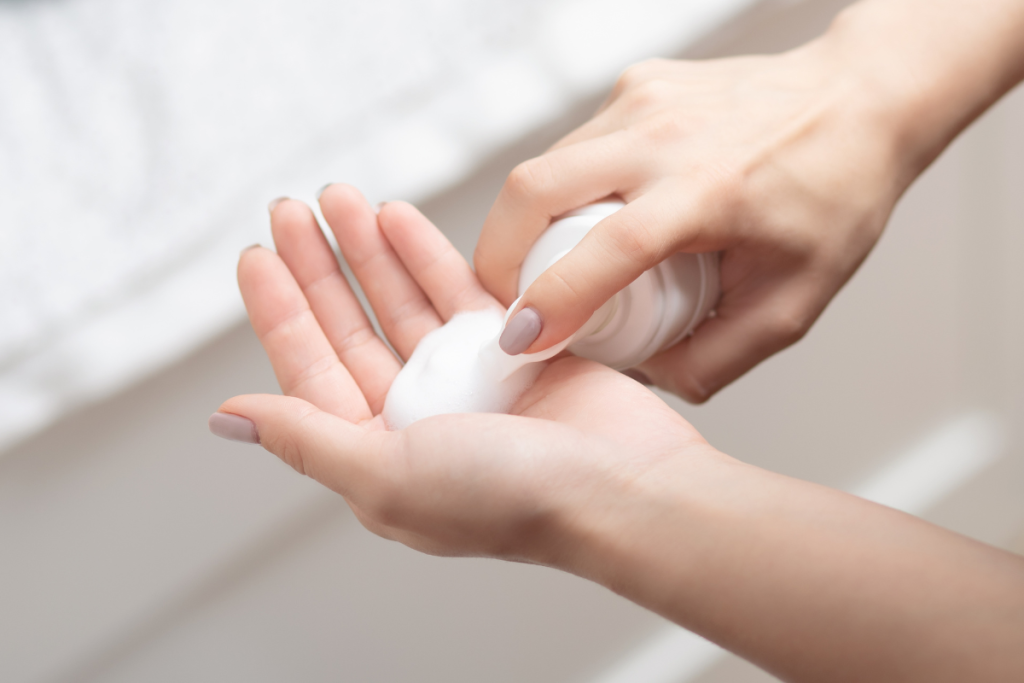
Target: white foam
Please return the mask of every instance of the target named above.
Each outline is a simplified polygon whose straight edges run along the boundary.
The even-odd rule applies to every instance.
[[[395,379],[386,398],[383,415],[389,429],[400,429],[428,416],[452,413],[507,413],[525,390],[531,386],[544,367],[543,361],[554,353],[526,354],[510,357],[498,348],[497,341],[504,324],[504,313],[497,309],[459,313],[445,325],[423,337],[409,360]]]

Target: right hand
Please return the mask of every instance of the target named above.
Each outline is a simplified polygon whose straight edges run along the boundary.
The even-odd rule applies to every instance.
[[[722,296],[715,317],[704,322],[693,335],[638,367],[661,387],[694,402],[703,401],[767,357],[800,339],[876,243],[898,198],[928,159],[907,151],[893,120],[877,104],[882,98],[858,74],[843,41],[822,39],[787,54],[696,62],[653,60],[628,68],[597,115],[544,154],[521,164],[509,176],[486,220],[474,260],[481,282],[506,306],[516,298],[518,271],[533,243],[557,215],[611,195],[621,196],[628,205],[596,226],[581,243],[528,287],[516,311],[531,307],[541,320],[539,334],[525,352],[541,351],[573,334],[603,303],[642,273],[675,252],[721,251]]]

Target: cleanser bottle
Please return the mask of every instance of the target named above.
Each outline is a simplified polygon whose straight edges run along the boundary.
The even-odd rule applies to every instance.
[[[657,353],[674,345],[693,332],[716,306],[720,293],[718,253],[676,253],[641,275],[602,306],[567,343],[555,346],[568,349],[574,354],[620,370],[635,366]],[[517,292],[520,297],[538,276],[576,246],[597,223],[624,206],[622,201],[602,201],[558,217],[533,245],[521,268]]]

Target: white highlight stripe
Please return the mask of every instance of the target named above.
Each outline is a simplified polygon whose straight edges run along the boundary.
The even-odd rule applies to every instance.
[[[724,657],[726,652],[717,645],[680,627],[673,625],[658,632],[592,683],[681,683],[692,679],[706,671]]]
[[[978,411],[966,414],[944,424],[902,455],[892,460],[861,485],[850,491],[855,495],[912,514],[922,514],[962,486],[1001,457],[1005,441],[1005,431],[999,419],[990,413]],[[656,633],[592,683],[685,683],[694,679],[725,658],[727,652],[709,641],[678,626],[671,625]]]
[[[889,462],[860,486],[850,491],[855,495],[912,514],[921,515],[997,460],[1002,454],[1005,443],[1005,433],[1000,421],[992,414],[980,411],[961,416],[945,424],[902,455]]]

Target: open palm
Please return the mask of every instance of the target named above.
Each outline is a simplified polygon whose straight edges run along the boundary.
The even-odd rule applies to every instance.
[[[295,468],[343,495],[364,525],[378,534],[434,554],[472,554],[536,560],[550,524],[594,504],[595,493],[611,478],[643,478],[655,459],[704,455],[714,452],[687,422],[639,383],[596,363],[569,357],[551,362],[508,415],[468,414],[432,416],[398,432],[387,432],[380,414],[388,390],[402,363],[378,336],[345,277],[311,210],[299,201],[285,200],[272,209],[272,227],[277,253],[259,247],[243,251],[237,275],[250,320],[269,357],[285,396],[262,395],[238,396],[224,403],[219,411],[246,417],[255,423],[262,445]],[[377,215],[355,188],[332,184],[320,196],[322,210],[388,341],[403,361],[409,358],[420,339],[457,313],[501,306],[483,289],[469,265],[440,232],[412,206],[399,202],[385,204]]]

